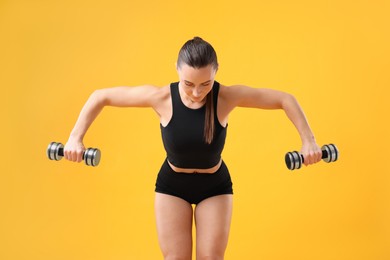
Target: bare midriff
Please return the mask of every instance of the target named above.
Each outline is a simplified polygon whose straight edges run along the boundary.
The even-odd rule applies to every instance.
[[[195,174],[212,174],[216,172],[220,167],[222,163],[222,158],[221,158],[218,164],[215,166],[211,168],[203,169],[182,168],[177,167],[172,164],[168,161],[168,163],[172,169],[176,172],[180,173]]]

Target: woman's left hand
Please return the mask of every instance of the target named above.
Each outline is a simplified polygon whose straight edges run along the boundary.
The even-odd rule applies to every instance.
[[[322,151],[315,141],[311,141],[313,142],[303,143],[301,151],[302,156],[303,154],[304,160],[304,165],[306,166],[319,162],[322,158]]]

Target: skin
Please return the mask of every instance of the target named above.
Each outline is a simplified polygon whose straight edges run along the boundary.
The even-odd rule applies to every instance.
[[[195,220],[197,245],[196,251],[197,259],[223,259],[227,244],[231,221],[233,200],[231,195],[225,195],[215,196],[204,200],[197,205],[194,210],[190,204],[180,198],[156,192],[155,199],[155,210],[156,222],[160,246],[165,259],[191,259],[192,249],[192,221]],[[104,106],[129,107],[151,107],[158,114],[162,126],[167,126],[172,116],[172,106],[169,85],[162,87],[145,85],[134,87],[117,87],[97,90],[93,92],[81,111],[77,121],[64,148],[64,158],[74,162],[81,162],[84,150],[83,139],[89,127],[101,111]],[[322,154],[321,149],[317,144],[303,111],[295,98],[290,94],[274,90],[262,88],[254,88],[242,85],[226,86],[221,84],[218,98],[217,117],[222,126],[226,126],[230,112],[237,107],[243,107],[265,109],[283,109],[296,128],[301,138],[302,144],[301,152],[306,166],[319,162]],[[187,107],[195,109],[204,105],[206,95],[211,91],[217,71],[212,65],[202,68],[194,68],[182,63],[177,68],[179,79],[179,91],[181,99]],[[221,161],[216,166],[209,169],[194,169],[178,168],[170,164],[174,171],[190,174],[194,172],[212,174],[218,169]]]

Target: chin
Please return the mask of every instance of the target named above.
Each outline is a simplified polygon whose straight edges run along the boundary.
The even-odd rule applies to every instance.
[[[201,98],[192,98],[191,100],[195,102],[199,103],[205,100],[205,97]]]

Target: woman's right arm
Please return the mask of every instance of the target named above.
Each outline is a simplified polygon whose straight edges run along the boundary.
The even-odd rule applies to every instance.
[[[92,93],[83,107],[66,144],[64,148],[64,158],[74,162],[82,162],[82,155],[85,149],[83,143],[83,139],[88,129],[93,122],[105,106],[128,107],[154,107],[158,100],[158,93],[160,88],[148,85],[143,86],[133,87],[116,87],[97,90]]]

